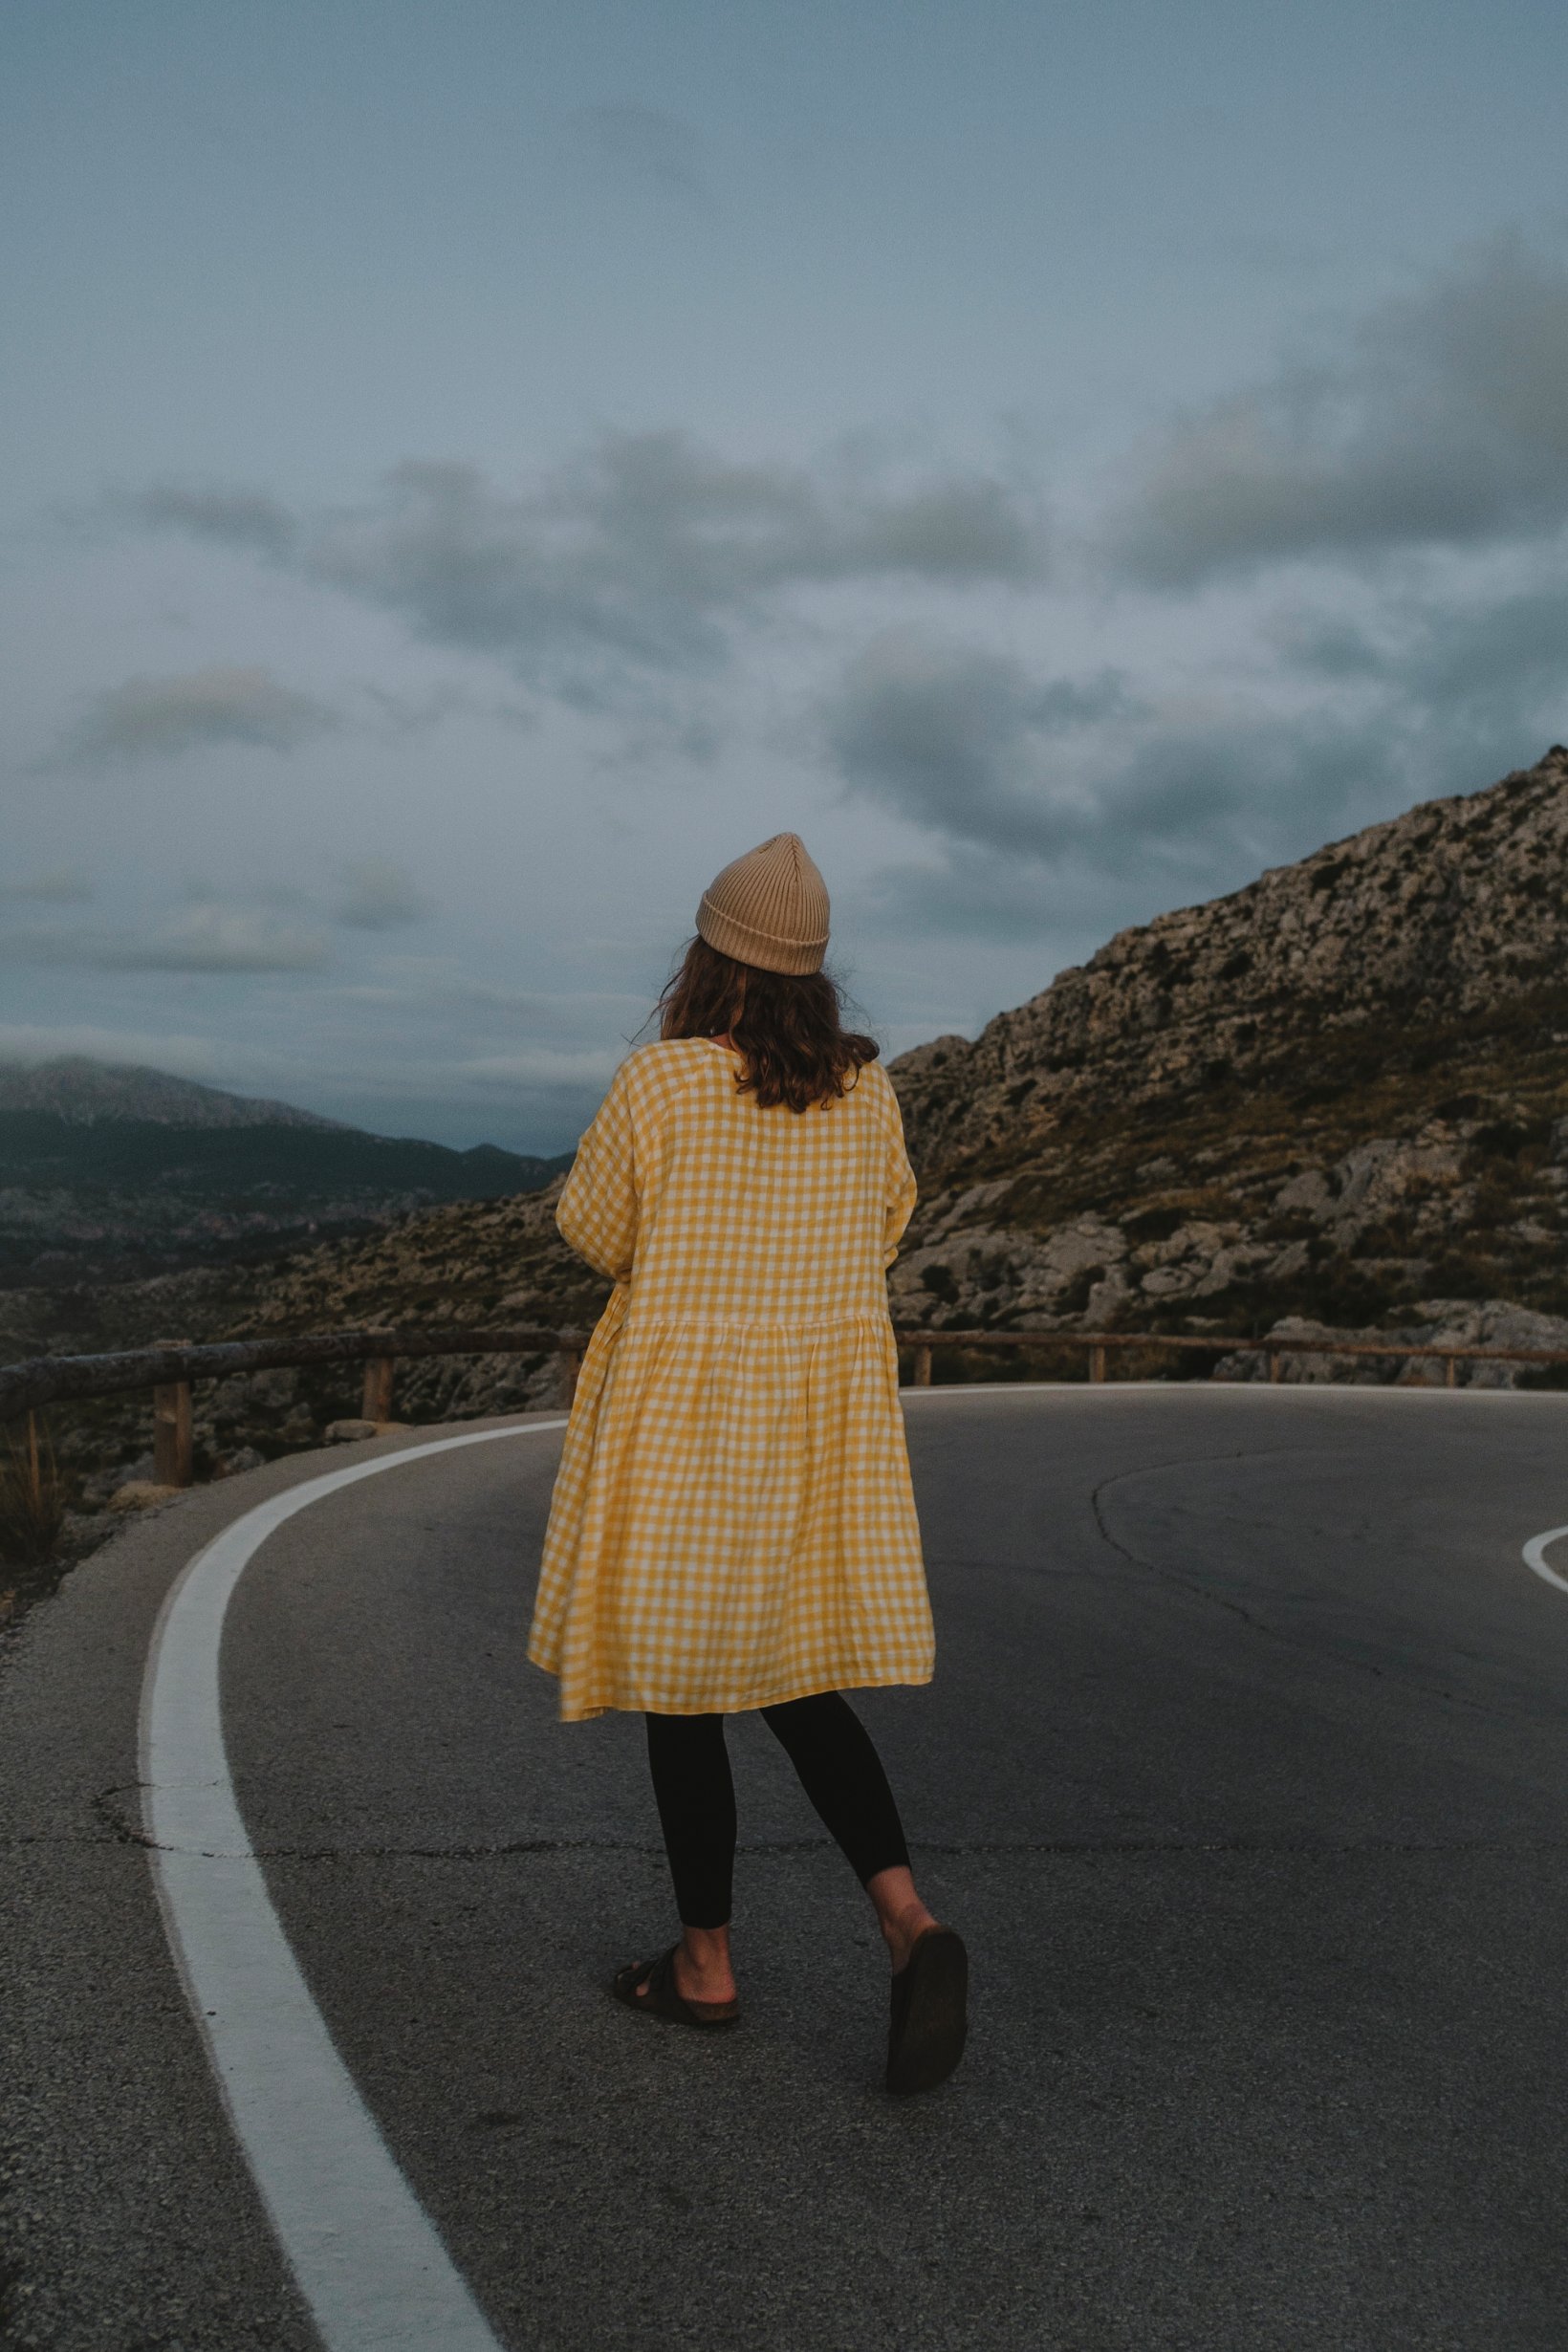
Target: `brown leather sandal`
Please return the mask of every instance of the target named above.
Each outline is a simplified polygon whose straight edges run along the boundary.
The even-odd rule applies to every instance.
[[[702,2030],[718,2030],[738,2024],[740,2014],[738,1998],[724,2002],[692,2001],[681,1994],[675,1982],[674,1964],[678,1944],[654,1959],[626,1965],[617,1971],[610,1988],[613,1997],[638,2012]]]
[[[933,1925],[917,1938],[905,1966],[893,1975],[885,2087],[891,2094],[905,2095],[934,2088],[954,2071],[962,2055],[967,2036],[968,1956],[963,1941],[953,1929]]]

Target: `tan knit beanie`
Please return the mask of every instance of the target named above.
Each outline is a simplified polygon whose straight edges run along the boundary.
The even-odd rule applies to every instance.
[[[775,971],[803,974],[819,969],[829,934],[829,898],[823,879],[796,833],[780,832],[723,868],[703,894],[697,916],[697,930],[711,947],[738,961]]]

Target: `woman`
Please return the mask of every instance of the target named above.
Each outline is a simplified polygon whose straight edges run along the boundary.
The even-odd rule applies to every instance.
[[[962,1940],[935,1921],[916,1891],[897,1808],[875,1749],[841,1688],[929,1681],[934,1644],[903,1427],[884,1276],[916,1198],[896,1098],[870,1038],[842,1030],[837,988],[822,971],[829,896],[798,836],[784,832],[725,867],[703,896],[694,938],[661,1001],[661,1039],[630,1054],[581,1143],[556,1211],[560,1232],[615,1288],[584,1358],[555,1490],[529,1656],[560,1679],[563,1719],[641,1710],[682,1931],[667,1952],[620,1971],[612,1990],[634,2010],[703,2030],[733,2025],[740,2016],[729,1939],[736,1818],[723,1717],[758,1709],[873,1902],[894,1968],[886,2083],[896,2093],[932,2088],[955,2067],[964,2044],[967,1963]]]

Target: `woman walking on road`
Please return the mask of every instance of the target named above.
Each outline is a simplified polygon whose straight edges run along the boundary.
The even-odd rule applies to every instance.
[[[886,2087],[898,2093],[932,2088],[957,2065],[965,2038],[967,1964],[963,1942],[921,1903],[895,1801],[876,1751],[842,1689],[929,1681],[934,1643],[904,1433],[884,1276],[916,1200],[897,1100],[871,1038],[843,1031],[837,989],[820,969],[829,932],[827,889],[797,835],[783,832],[724,868],[702,897],[695,937],[661,1002],[661,1040],[631,1052],[581,1143],[556,1211],[562,1236],[616,1287],[585,1354],[556,1479],[529,1656],[559,1678],[563,1720],[631,1709],[645,1713],[649,1760],[682,1931],[667,1952],[620,1971],[612,1989],[632,2009],[703,2030],[733,2025],[740,2015],[729,1940],[736,1816],[723,1718],[759,1710],[873,1903],[893,1965]]]

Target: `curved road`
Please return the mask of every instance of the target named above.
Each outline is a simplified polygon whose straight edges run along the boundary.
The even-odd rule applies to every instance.
[[[736,1903],[747,2023],[714,2044],[623,2016],[598,1989],[616,1961],[655,1947],[667,1922],[665,1880],[635,1720],[558,1729],[551,1686],[520,1655],[558,1439],[551,1428],[428,1455],[328,1494],[272,1532],[237,1583],[221,1646],[223,1727],[243,1824],[314,2003],[406,2183],[476,2300],[478,2336],[504,2346],[1059,2347],[1063,2350],[1561,2347],[1565,2298],[1568,1595],[1524,1564],[1526,1540],[1568,1519],[1568,1398],[1437,1392],[1114,1386],[922,1391],[906,1402],[941,1644],[935,1686],[862,1701],[901,1793],[927,1898],[969,1937],[976,1977],[971,2056],[945,2092],[901,2106],[876,2088],[886,1988],[864,1906],[760,1726],[734,1727],[744,1849]],[[8,1971],[3,2300],[7,2341],[71,2352],[309,2346],[318,2341],[238,2151],[163,1937],[136,1784],[137,1700],[160,1602],[190,1555],[247,1509],[322,1471],[408,1442],[292,1461],[191,1496],[120,1538],[22,1629],[0,1705]]]

